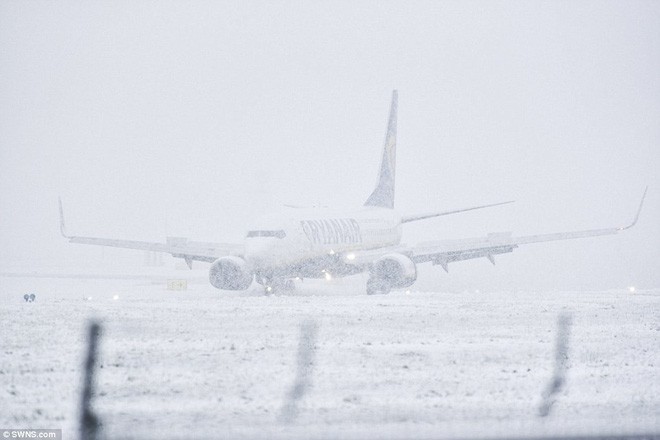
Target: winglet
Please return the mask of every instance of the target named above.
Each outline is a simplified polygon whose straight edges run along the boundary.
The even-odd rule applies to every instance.
[[[63,237],[68,239],[69,238],[70,238],[66,233],[64,218],[63,208],[61,199],[62,198],[58,197],[59,206],[60,224],[60,231]]]
[[[631,228],[636,225],[637,222],[639,218],[643,205],[646,194],[647,194],[648,187],[647,185],[644,192],[641,200],[635,217],[632,223],[627,226],[623,227],[620,227],[619,230],[626,230]]]

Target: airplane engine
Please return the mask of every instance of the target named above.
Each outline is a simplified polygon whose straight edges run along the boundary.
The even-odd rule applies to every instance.
[[[209,279],[211,284],[218,289],[231,290],[244,290],[249,287],[253,279],[253,275],[244,259],[232,256],[222,257],[213,262],[209,271]]]
[[[384,255],[373,263],[371,274],[372,279],[387,283],[391,288],[403,288],[411,286],[416,280],[417,276],[416,265],[410,258],[402,254],[391,253]]]

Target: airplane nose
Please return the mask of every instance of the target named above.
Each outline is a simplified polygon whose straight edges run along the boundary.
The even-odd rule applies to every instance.
[[[276,257],[273,244],[267,239],[261,238],[254,238],[246,240],[245,254],[246,260],[252,264],[256,268],[271,266],[275,263]]]

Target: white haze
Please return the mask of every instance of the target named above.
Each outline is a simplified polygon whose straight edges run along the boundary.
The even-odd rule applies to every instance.
[[[652,1],[510,2],[168,2],[0,2],[0,262],[6,270],[30,271],[53,267],[72,269],[142,263],[140,251],[104,249],[68,244],[58,233],[57,196],[63,196],[69,233],[161,241],[167,236],[186,236],[196,240],[241,241],[248,221],[283,204],[360,206],[372,189],[380,156],[391,90],[400,90],[396,206],[403,214],[448,209],[515,199],[513,205],[405,225],[405,243],[444,238],[461,238],[502,231],[526,234],[623,225],[632,220],[645,184],[651,187],[638,226],[617,236],[527,246],[497,258],[496,268],[484,259],[450,265],[449,276],[437,267],[423,266],[418,285],[428,289],[599,289],[660,287],[660,3]]]

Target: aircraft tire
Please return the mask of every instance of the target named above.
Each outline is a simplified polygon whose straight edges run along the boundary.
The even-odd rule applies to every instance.
[[[392,288],[387,281],[383,280],[376,279],[370,278],[367,282],[367,295],[384,294],[388,294]]]
[[[284,291],[291,291],[295,290],[295,284],[293,279],[274,278],[270,280],[263,280],[262,284],[266,295],[272,295],[280,293]]]

